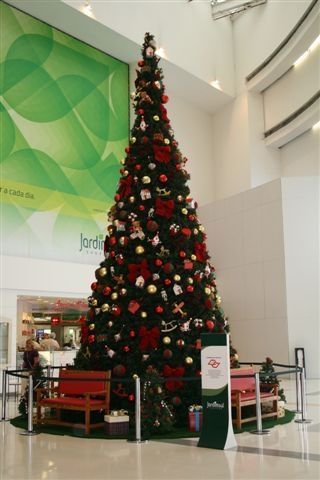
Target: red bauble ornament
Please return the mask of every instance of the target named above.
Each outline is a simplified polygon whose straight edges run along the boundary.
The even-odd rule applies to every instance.
[[[163,352],[163,358],[167,359],[171,359],[173,355],[172,351],[169,349],[165,349]]]
[[[186,289],[188,293],[192,293],[194,291],[194,287],[192,285],[188,285],[186,288]]]
[[[134,338],[136,334],[134,330],[131,330],[129,333],[130,338]]]
[[[137,110],[138,115],[144,115],[144,109],[141,109],[141,108]]]
[[[142,167],[141,164],[136,164],[134,168],[135,168],[136,171],[140,171]]]
[[[167,277],[164,281],[164,283],[167,287],[168,286],[172,283],[170,279],[168,278]]]
[[[143,205],[139,205],[139,207],[138,207],[140,211],[144,211],[145,210],[145,206]]]
[[[112,314],[116,316],[119,316],[121,313],[121,307],[118,305],[114,305],[113,307],[112,305],[111,312]]]
[[[116,237],[112,236],[111,238],[110,236],[109,242],[110,246],[114,246],[117,242],[117,241]]]
[[[161,174],[159,177],[160,182],[165,183],[166,183],[168,179],[166,175],[165,174]]]
[[[127,353],[130,351],[130,347],[127,345],[126,344],[123,348],[123,351]]]
[[[134,394],[129,394],[128,399],[128,400],[132,402],[136,399],[135,398]]]
[[[211,320],[207,320],[206,322],[206,326],[209,331],[212,331],[213,330],[215,325],[213,321]]]
[[[174,397],[173,397],[171,401],[172,401],[172,404],[176,407],[180,406],[182,402],[180,397],[176,396]]]
[[[111,250],[109,256],[110,254],[110,257],[114,258],[116,254],[116,252],[112,250],[112,252]]]
[[[195,216],[191,214],[188,216],[188,218],[190,221],[194,221],[195,220]]]
[[[124,263],[124,258],[121,256],[120,256],[116,258],[116,261],[118,265],[123,265]]]
[[[119,196],[121,195],[117,194],[114,196],[114,199],[117,203],[119,201],[121,197]]]
[[[125,149],[125,153],[129,154],[130,151],[130,147],[126,147]]]
[[[97,282],[93,282],[91,285],[91,289],[95,291],[97,288],[97,284],[98,286]]]
[[[157,231],[159,227],[158,223],[152,220],[148,220],[146,226],[147,230],[151,232],[153,232]]]
[[[161,305],[157,305],[155,308],[155,312],[159,314],[163,313],[163,309],[164,310],[162,306]]]
[[[183,339],[179,339],[176,341],[176,346],[177,344],[178,348],[182,348],[183,347],[185,342],[184,341]]]
[[[161,98],[161,102],[164,104],[168,102],[169,98],[167,95],[162,95]]]
[[[115,366],[112,371],[115,377],[121,377],[125,375],[126,371],[125,365],[119,364]]]
[[[90,344],[94,342],[95,340],[95,335],[89,335],[88,338],[88,343],[90,343]]]
[[[139,60],[138,62],[138,66],[141,67],[143,67],[145,65],[144,60]]]
[[[161,266],[163,262],[162,261],[161,259],[157,258],[154,263],[155,263],[156,266],[159,267]]]
[[[105,296],[109,296],[112,290],[111,289],[109,286],[107,286],[103,289],[103,293]]]
[[[184,251],[180,251],[179,254],[180,258],[185,258],[186,256],[186,252]]]
[[[192,232],[190,232],[192,231],[188,228],[185,227],[181,229],[181,233],[187,237],[190,237]]]

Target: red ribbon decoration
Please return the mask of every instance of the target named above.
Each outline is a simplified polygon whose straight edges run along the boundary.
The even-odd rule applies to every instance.
[[[153,147],[155,159],[156,160],[162,163],[168,163],[170,160],[170,153],[171,149],[170,146],[163,146],[154,144]]]
[[[144,326],[141,326],[138,332],[139,338],[140,336],[139,348],[143,351],[154,349],[158,348],[158,340],[160,336],[160,329],[157,327],[153,327],[153,328],[149,330]]]
[[[206,251],[206,244],[204,243],[195,242],[195,247],[194,252],[196,256],[198,261],[203,262],[205,262],[208,257],[208,255]]]
[[[161,103],[160,107],[161,119],[166,122],[169,122],[169,119],[167,115],[167,110]]]
[[[131,192],[131,187],[133,180],[131,175],[128,176],[128,177],[120,179],[120,186],[118,192],[121,198],[122,198],[130,194]]]
[[[168,219],[172,217],[174,206],[174,201],[172,200],[163,200],[157,196],[156,201],[156,206],[155,213],[159,215],[168,218]]]
[[[164,377],[181,377],[183,376],[185,372],[185,368],[183,367],[172,368],[168,365],[165,365],[163,369],[163,373]],[[172,391],[173,391],[179,388],[183,387],[183,382],[178,380],[179,381],[173,380],[167,380],[165,384],[167,390]]]
[[[146,260],[142,260],[141,263],[137,264],[128,264],[128,269],[129,271],[128,278],[130,282],[134,283],[137,277],[141,275],[144,279],[145,280],[146,280],[151,276],[151,272],[150,272],[148,267],[148,263]]]

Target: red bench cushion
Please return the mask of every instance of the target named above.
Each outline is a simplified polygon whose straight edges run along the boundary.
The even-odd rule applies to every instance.
[[[67,405],[78,407],[84,407],[86,403],[86,402],[85,398],[62,397],[56,397],[58,398],[47,398],[42,400],[41,403],[42,406],[46,405],[51,406],[52,406],[52,404],[58,405],[59,404],[69,406]],[[101,405],[102,407],[105,405],[105,401],[97,399],[90,399],[90,405],[93,406],[97,406]]]
[[[69,378],[98,378],[98,380],[91,381],[81,380],[73,380],[69,381],[65,380],[59,382],[58,391],[61,395],[81,395],[85,393],[97,392],[106,390],[106,382],[105,380],[107,375],[106,372],[84,371],[78,371],[60,369],[60,379]]]
[[[248,378],[235,378],[239,375],[253,375],[254,371],[252,367],[247,368],[231,369],[231,391],[232,391],[236,390],[241,391],[255,390],[255,381],[254,377]]]
[[[247,393],[241,393],[241,399],[242,401],[251,400],[255,400],[255,392],[249,392]],[[275,394],[271,393],[267,393],[269,392],[263,393],[261,391],[260,396],[260,398],[273,398]],[[231,395],[232,400],[234,400],[236,397],[235,393]]]

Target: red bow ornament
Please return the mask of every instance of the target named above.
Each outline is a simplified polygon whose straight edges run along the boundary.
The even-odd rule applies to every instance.
[[[165,365],[163,369],[163,373],[164,377],[181,377],[183,376],[185,372],[185,368],[183,367],[172,368],[168,365]],[[183,387],[183,382],[178,380],[167,380],[165,384],[167,390],[172,391],[173,391],[179,388]]]
[[[153,147],[155,159],[156,160],[162,163],[168,163],[170,160],[170,153],[171,149],[170,146],[163,146],[154,144]]]
[[[121,198],[122,198],[129,195],[131,192],[131,187],[133,180],[131,175],[128,176],[128,177],[120,179],[120,184],[118,192]]]
[[[204,243],[195,242],[194,252],[196,256],[198,261],[203,262],[207,261],[208,255],[206,251],[206,244]]]
[[[144,326],[141,326],[138,332],[139,338],[140,336],[139,348],[143,351],[154,349],[158,348],[158,340],[160,336],[160,331],[158,327],[154,327],[149,330]]]
[[[156,214],[157,214],[166,218],[171,218],[173,213],[174,205],[174,201],[172,200],[163,200],[160,198],[156,198],[156,210],[155,208]]]
[[[151,275],[151,273],[148,268],[148,263],[146,260],[142,260],[142,262],[138,264],[129,264],[128,267],[129,272],[128,277],[129,281],[133,283],[134,283],[137,277],[142,276],[146,281]]]

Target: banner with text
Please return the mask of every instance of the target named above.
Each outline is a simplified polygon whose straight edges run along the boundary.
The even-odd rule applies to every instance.
[[[1,70],[0,115],[1,194],[2,254],[84,263],[99,263],[103,257],[103,243],[107,222],[107,213],[113,202],[113,198],[119,178],[119,161],[124,155],[124,149],[128,143],[129,119],[128,65],[55,29],[48,25],[1,2],[0,13],[2,28],[2,40],[0,44]]]

